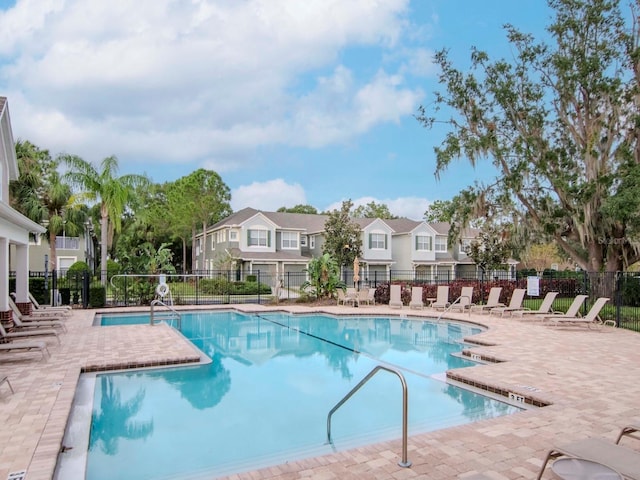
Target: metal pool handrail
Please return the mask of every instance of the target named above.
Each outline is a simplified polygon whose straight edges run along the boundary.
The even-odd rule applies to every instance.
[[[413,463],[407,460],[408,424],[408,390],[405,378],[402,373],[398,370],[381,365],[378,365],[366,376],[341,400],[332,408],[327,417],[327,442],[332,444],[331,435],[331,416],[367,382],[377,373],[381,370],[387,371],[396,375],[400,380],[403,392],[403,407],[402,428],[403,432],[402,445],[402,458],[398,465],[405,468],[410,467]]]
[[[165,307],[170,310],[177,320],[177,329],[181,332],[181,316],[172,306],[165,304],[162,300],[156,299],[151,302],[150,309],[150,325],[155,325],[154,314],[154,308],[157,304]]]
[[[460,296],[455,300],[440,313],[436,320],[436,323],[440,323],[439,322],[444,314],[451,310],[453,306],[460,303],[463,297],[464,298],[469,298],[469,304],[471,304],[471,300],[469,297],[465,296]],[[469,316],[470,314],[470,308],[469,310]]]

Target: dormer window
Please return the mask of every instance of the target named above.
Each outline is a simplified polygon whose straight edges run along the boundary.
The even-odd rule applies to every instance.
[[[386,249],[386,243],[387,235],[383,233],[370,233],[369,236],[369,249]]]
[[[416,251],[433,251],[433,237],[426,235],[416,235]]]

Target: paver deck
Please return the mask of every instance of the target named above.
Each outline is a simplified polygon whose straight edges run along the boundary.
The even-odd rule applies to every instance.
[[[474,349],[474,353],[499,362],[450,371],[453,377],[466,383],[487,386],[499,392],[512,392],[533,401],[551,405],[516,414],[409,437],[409,459],[414,464],[408,469],[397,466],[402,443],[398,440],[229,476],[232,480],[251,479],[390,479],[423,478],[435,479],[472,478],[479,473],[496,480],[535,478],[546,453],[550,446],[596,435],[614,441],[621,426],[640,421],[638,402],[640,395],[640,334],[620,329],[552,328],[536,322],[478,315],[452,314],[448,317],[486,325],[489,329],[473,339],[483,345]],[[15,472],[26,471],[27,480],[45,480],[53,477],[80,371],[98,371],[107,369],[194,362],[200,360],[200,353],[178,332],[164,325],[156,326],[142,325],[107,327],[92,327],[95,311],[74,309],[73,316],[66,320],[68,332],[61,335],[61,346],[54,340],[48,342],[52,357],[40,362],[38,353],[0,353],[0,374],[8,376],[15,393],[11,394],[6,384],[0,387],[0,480]],[[328,313],[434,316],[431,310],[390,309],[385,306],[360,307],[323,307],[238,305],[237,310],[248,311],[277,309],[295,312],[324,311]],[[626,439],[626,445],[640,451],[640,440]],[[548,468],[543,478],[556,478]]]

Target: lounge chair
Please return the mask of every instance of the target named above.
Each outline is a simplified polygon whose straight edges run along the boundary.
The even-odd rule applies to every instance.
[[[450,305],[449,298],[449,286],[444,285],[440,285],[437,289],[436,300],[431,303],[430,307],[437,309],[445,310]]]
[[[576,326],[581,325],[585,325],[590,328],[594,326],[597,327],[601,327],[604,325],[608,325],[615,326],[615,322],[612,320],[602,321],[599,316],[600,311],[608,301],[610,299],[605,297],[599,297],[594,303],[588,312],[584,317],[576,316],[553,315],[544,318],[555,326],[566,325],[571,325]]]
[[[57,319],[57,317],[33,317],[22,315],[15,303],[9,298],[9,304],[13,312],[13,320],[14,324],[18,329],[22,330],[38,328],[59,328],[66,332],[66,328],[63,322]]]
[[[29,352],[33,350],[38,350],[41,354],[43,359],[51,355],[50,354],[45,342],[33,341],[12,341],[12,339],[4,339],[9,341],[6,343],[0,343],[0,352]]]
[[[402,289],[401,285],[390,285],[390,294],[389,307],[394,308],[402,308],[403,304],[401,296]]]
[[[466,311],[470,311],[470,307],[472,306],[473,288],[472,286],[470,287],[462,287],[460,297],[453,302],[450,307],[450,311],[458,310],[462,312]]]
[[[0,340],[2,339],[10,341],[14,339],[21,338],[25,338],[29,339],[35,337],[48,336],[54,336],[59,344],[60,342],[57,331],[53,329],[47,329],[21,330],[17,331],[7,332],[4,327],[0,321]]]
[[[619,444],[622,438],[625,436],[640,440],[640,435],[636,435],[637,432],[640,432],[640,423],[635,423],[637,424],[632,424],[624,426],[621,430],[617,438],[615,444]]]
[[[473,305],[469,308],[471,312],[478,310],[482,313],[486,310],[490,311],[492,308],[501,307],[505,305],[499,301],[500,296],[502,287],[491,287],[487,301],[484,305]]]
[[[577,295],[565,313],[561,312],[554,312],[550,315],[543,315],[543,321],[554,316],[568,317],[571,318],[575,317],[580,316],[580,309],[585,301],[589,297],[586,295]]]
[[[72,312],[72,308],[68,305],[61,306],[57,306],[41,305],[39,303],[31,293],[29,290],[28,297],[34,308],[34,312],[42,312],[47,314],[52,313],[56,313],[58,312],[63,314],[68,315]]]
[[[618,472],[627,479],[640,479],[640,452],[610,442],[600,438],[589,438],[553,448],[547,453],[536,480],[540,480],[543,474],[549,460],[564,456],[577,458],[599,463],[607,466]]]
[[[559,292],[547,292],[541,304],[537,310],[533,310],[525,308],[520,309],[511,312],[512,316],[521,316],[523,317],[531,315],[546,315],[555,313],[551,309],[553,303],[555,299]]]
[[[500,316],[504,316],[505,313],[510,313],[514,311],[522,309],[522,304],[526,293],[526,289],[522,289],[516,288],[513,292],[508,306],[503,306],[495,307],[490,310],[490,315],[495,315],[500,314]]]
[[[424,307],[424,303],[422,299],[423,293],[423,288],[414,286],[412,289],[412,297],[409,306],[410,308],[423,309]]]

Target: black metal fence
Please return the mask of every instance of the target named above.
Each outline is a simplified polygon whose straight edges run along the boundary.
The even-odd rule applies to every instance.
[[[274,303],[278,301],[298,301],[305,295],[301,288],[307,280],[306,272],[291,272],[279,275],[257,271],[252,274],[222,270],[182,274],[120,274],[110,276],[104,289],[100,284],[99,274],[92,276],[84,272],[31,272],[30,289],[39,301],[76,305],[80,307],[99,306],[90,297],[97,292],[104,292],[104,306],[125,306],[148,305],[156,297],[159,283],[165,283],[169,286],[167,294],[174,304],[209,304]],[[526,296],[525,305],[535,308],[548,291],[559,292],[553,305],[555,311],[565,311],[578,293],[588,295],[588,299],[583,308],[585,314],[597,297],[606,297],[610,299],[600,315],[605,320],[614,320],[618,326],[640,331],[640,273],[626,272],[562,272],[546,271],[538,277],[539,296]],[[491,286],[502,286],[502,301],[507,304],[514,288],[528,288],[528,278],[532,272],[519,273],[515,279],[503,272],[493,275],[483,275],[442,272],[435,276],[428,272],[390,270],[389,272],[371,272],[360,276],[358,287],[378,288],[395,282],[408,286],[421,285],[425,290],[425,296],[438,285],[450,285],[450,298],[455,298],[462,286],[474,286],[474,303],[483,303]],[[343,272],[343,279],[348,286],[353,286],[353,271]]]

